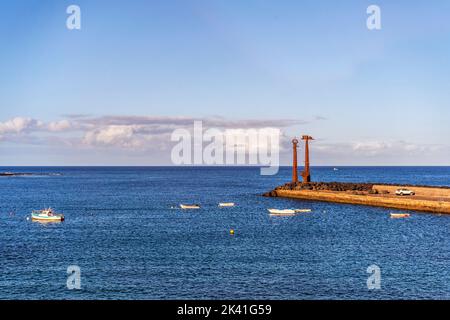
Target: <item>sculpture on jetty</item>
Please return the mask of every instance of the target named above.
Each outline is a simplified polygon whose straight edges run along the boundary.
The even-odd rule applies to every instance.
[[[293,183],[297,183],[298,181],[298,174],[297,155],[297,150],[299,141],[295,138],[292,140],[293,148],[293,157],[292,176],[292,181]]]
[[[304,171],[302,171],[301,175],[303,179],[303,183],[309,183],[311,180],[310,171],[309,152],[309,142],[310,140],[314,140],[311,136],[305,135],[303,135],[301,139],[305,141],[305,162]]]
[[[314,140],[311,136],[305,135],[303,135],[301,139],[305,141],[305,162],[304,169],[301,173],[301,175],[303,179],[303,183],[309,183],[311,180],[310,170],[309,153],[309,142],[310,140]],[[292,141],[293,147],[293,153],[292,176],[292,183],[297,183],[298,181],[298,172],[297,153],[298,143],[299,143],[298,139],[294,138]]]

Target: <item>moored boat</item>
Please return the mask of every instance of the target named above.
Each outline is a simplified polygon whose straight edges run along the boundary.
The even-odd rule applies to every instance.
[[[270,216],[294,216],[297,214],[295,210],[291,209],[268,209]]]
[[[391,213],[390,216],[392,218],[406,218],[410,217],[410,214],[408,213]]]
[[[65,218],[63,214],[58,214],[53,211],[53,209],[49,208],[47,209],[39,210],[31,212],[31,217],[33,221],[48,222],[59,222],[64,221]]]
[[[180,208],[183,209],[200,209],[200,205],[194,204],[191,205],[187,204],[180,204]]]
[[[229,202],[227,203],[219,203],[219,205],[217,206],[222,207],[234,207],[235,205],[235,203]]]

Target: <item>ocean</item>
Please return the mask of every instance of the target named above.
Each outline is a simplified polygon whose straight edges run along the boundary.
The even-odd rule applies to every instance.
[[[397,210],[384,208],[276,198],[265,198],[260,195],[290,180],[291,168],[284,166],[276,176],[261,176],[256,167],[1,167],[0,172],[8,171],[36,173],[32,176],[0,177],[0,299],[450,299],[450,216],[416,212],[408,219],[389,219],[389,213]],[[450,186],[450,167],[339,167],[337,172],[331,167],[312,167],[312,181],[373,182]],[[51,207],[67,217],[63,223],[43,224],[28,220],[31,210]],[[309,208],[313,211],[293,217],[269,217],[267,208]],[[80,268],[81,289],[69,290],[67,286],[67,268],[74,265]],[[380,289],[368,290],[367,282],[371,274],[366,269],[374,264],[381,269]],[[201,203],[200,210],[181,210],[177,208],[180,203]],[[236,202],[236,207],[218,208],[218,202]]]

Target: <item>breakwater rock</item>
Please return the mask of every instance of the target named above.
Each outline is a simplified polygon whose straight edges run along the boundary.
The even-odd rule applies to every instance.
[[[277,190],[292,190],[290,191],[298,190],[325,191],[353,192],[371,193],[375,193],[379,191],[373,189],[374,184],[370,183],[353,183],[331,182],[313,182],[307,183],[299,182],[295,183],[291,182],[278,187],[273,190],[269,192],[264,193],[263,196],[268,197],[277,197]]]

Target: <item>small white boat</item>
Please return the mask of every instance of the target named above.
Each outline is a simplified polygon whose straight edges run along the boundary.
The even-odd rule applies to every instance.
[[[65,218],[64,215],[55,213],[55,212],[50,208],[42,210],[32,212],[31,217],[33,221],[48,222],[59,222],[64,221]]]
[[[333,168],[334,171],[338,171],[340,169],[336,168]]]
[[[227,203],[219,203],[218,206],[221,207],[234,207],[235,205],[235,203],[231,202]]]
[[[406,218],[410,217],[410,214],[408,213],[391,213],[390,216],[392,218]]]
[[[200,205],[194,204],[190,205],[184,204],[180,204],[180,208],[183,209],[200,209]]]
[[[294,216],[297,214],[295,210],[291,209],[268,209],[270,215],[273,216]]]

